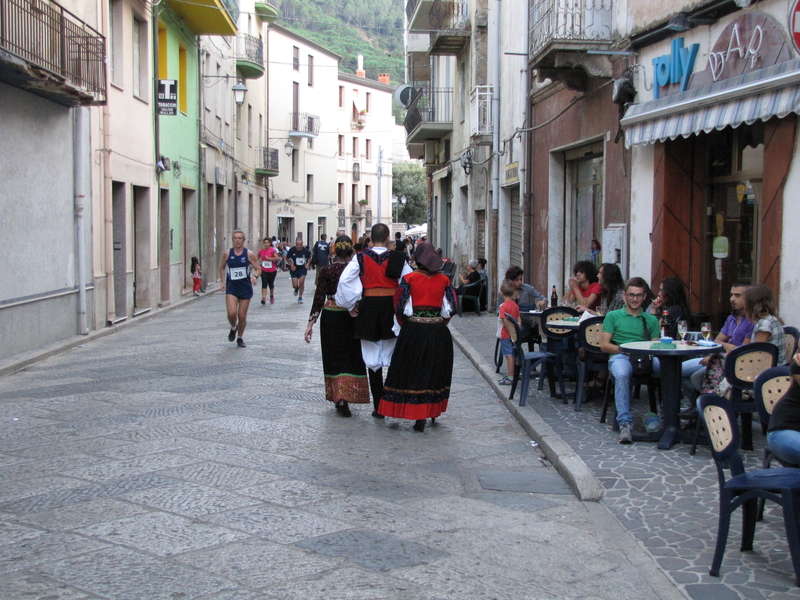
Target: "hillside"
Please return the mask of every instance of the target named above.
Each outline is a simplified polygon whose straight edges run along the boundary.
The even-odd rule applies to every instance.
[[[358,54],[364,55],[364,67],[368,78],[377,79],[378,73],[389,73],[393,85],[403,82],[403,20],[404,0],[279,0],[281,16],[278,22],[283,26],[310,39],[343,57],[340,67],[342,71],[355,74]]]

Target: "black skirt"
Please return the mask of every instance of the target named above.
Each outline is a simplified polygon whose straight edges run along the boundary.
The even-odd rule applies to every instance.
[[[356,319],[350,316],[348,310],[323,308],[320,317],[320,337],[326,394],[326,399],[332,402],[346,401],[352,403],[370,403],[370,397],[365,365],[362,356],[360,341],[354,337],[354,328]]]

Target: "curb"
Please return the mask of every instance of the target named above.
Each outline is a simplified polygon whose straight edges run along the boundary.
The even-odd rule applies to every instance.
[[[530,407],[519,407],[507,399],[506,394],[495,381],[494,374],[483,358],[456,328],[450,328],[452,336],[456,344],[477,369],[509,411],[536,442],[557,471],[565,480],[580,500],[598,502],[603,498],[604,488],[585,463],[559,435]]]
[[[212,296],[217,292],[209,292],[201,296],[197,297],[190,294],[162,308],[158,308],[140,316],[129,319],[121,323],[108,326],[101,329],[93,330],[84,335],[76,335],[49,345],[42,348],[18,355],[0,362],[0,378],[6,376],[90,342],[110,335],[136,324],[148,321],[185,304],[208,297]]]

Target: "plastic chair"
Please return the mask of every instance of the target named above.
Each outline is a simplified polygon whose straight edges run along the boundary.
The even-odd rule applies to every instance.
[[[762,432],[766,434],[772,412],[774,407],[787,391],[792,381],[788,366],[778,366],[766,370],[758,375],[754,383],[754,397],[762,427]],[[782,467],[798,467],[798,465],[787,462],[775,457],[768,445],[764,448],[764,455],[762,459],[762,468],[766,469],[770,468],[773,457]],[[764,501],[762,497],[758,502],[757,520],[762,520],[763,516]]]
[[[783,328],[785,336],[786,365],[790,365],[794,356],[798,349],[798,343],[800,340],[800,333],[797,328],[790,326],[786,326]]]
[[[481,304],[480,306],[482,291],[486,282],[482,278],[475,282],[462,286],[458,295],[457,310],[459,316],[462,316],[462,308],[464,300],[471,300],[474,305],[474,309],[477,315],[481,316]]]
[[[555,368],[560,378],[563,378],[564,362],[568,355],[576,356],[574,338],[578,330],[571,328],[550,327],[548,323],[555,320],[562,320],[569,317],[578,317],[581,313],[570,307],[559,307],[546,308],[540,316],[541,335],[547,338],[546,345],[543,341],[545,351],[557,356]],[[551,396],[555,396],[555,383],[552,377],[548,376],[551,393]],[[562,390],[562,400],[564,404],[568,404],[569,400]]]
[[[577,361],[578,367],[578,380],[576,386],[575,411],[580,411],[585,392],[583,387],[587,371],[600,373],[608,371],[607,361],[597,361],[598,355],[602,353],[600,349],[600,340],[602,332],[604,317],[599,316],[580,321],[577,340],[579,349],[584,349],[584,359],[581,360],[579,352]]]
[[[698,410],[708,432],[712,457],[715,462],[720,489],[719,521],[716,547],[709,574],[718,578],[726,545],[732,513],[742,505],[743,517],[741,552],[753,550],[758,498],[764,498],[780,504],[783,510],[784,524],[795,576],[795,583],[800,586],[800,535],[797,512],[800,508],[800,470],[790,468],[762,469],[746,472],[739,451],[740,437],[731,403],[715,394],[703,394],[698,399]],[[725,467],[730,469],[731,479],[725,479]]]
[[[517,366],[508,399],[512,400],[519,380],[521,379],[520,397],[519,406],[525,406],[529,388],[531,372],[540,366],[547,365],[548,375],[552,378],[554,364],[556,367],[559,357],[553,353],[541,351],[531,352],[525,352],[522,347],[522,343],[519,323],[511,315],[506,315],[506,319],[511,323],[514,331],[511,337],[515,352]],[[556,375],[558,380],[562,397],[565,397],[565,392],[563,376],[560,370],[556,369]],[[544,369],[542,367],[539,383],[540,391],[543,386]],[[551,385],[551,395],[555,394]]]

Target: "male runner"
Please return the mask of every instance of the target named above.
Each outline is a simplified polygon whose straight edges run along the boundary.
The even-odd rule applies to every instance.
[[[327,242],[327,235],[323,233],[315,244],[312,250],[312,258],[316,269],[315,284],[318,283],[319,278],[319,274],[323,267],[330,265],[330,246],[332,245]]]
[[[302,239],[298,238],[296,241],[295,246],[288,250],[286,257],[291,271],[290,275],[295,297],[299,295],[298,303],[303,303],[303,296],[305,279],[307,274],[307,266],[312,254],[305,246],[304,248]]]
[[[245,235],[242,230],[235,230],[232,234],[233,246],[220,265],[220,280],[223,282],[221,288],[226,294],[226,305],[228,320],[231,326],[228,338],[232,343],[236,339],[238,347],[242,348],[246,347],[242,336],[246,326],[246,317],[257,276],[261,273],[256,254],[244,247]],[[248,276],[249,266],[254,267],[254,274]]]
[[[402,276],[412,272],[402,252],[390,252],[387,248],[390,232],[387,225],[380,223],[372,226],[371,235],[373,246],[358,253],[345,268],[340,278],[335,298],[336,304],[349,310],[356,319],[355,336],[361,340],[362,356],[367,367],[374,408],[372,416],[380,419],[385,418],[377,412],[383,391],[382,367],[390,365],[397,338],[393,331],[394,295]]]

